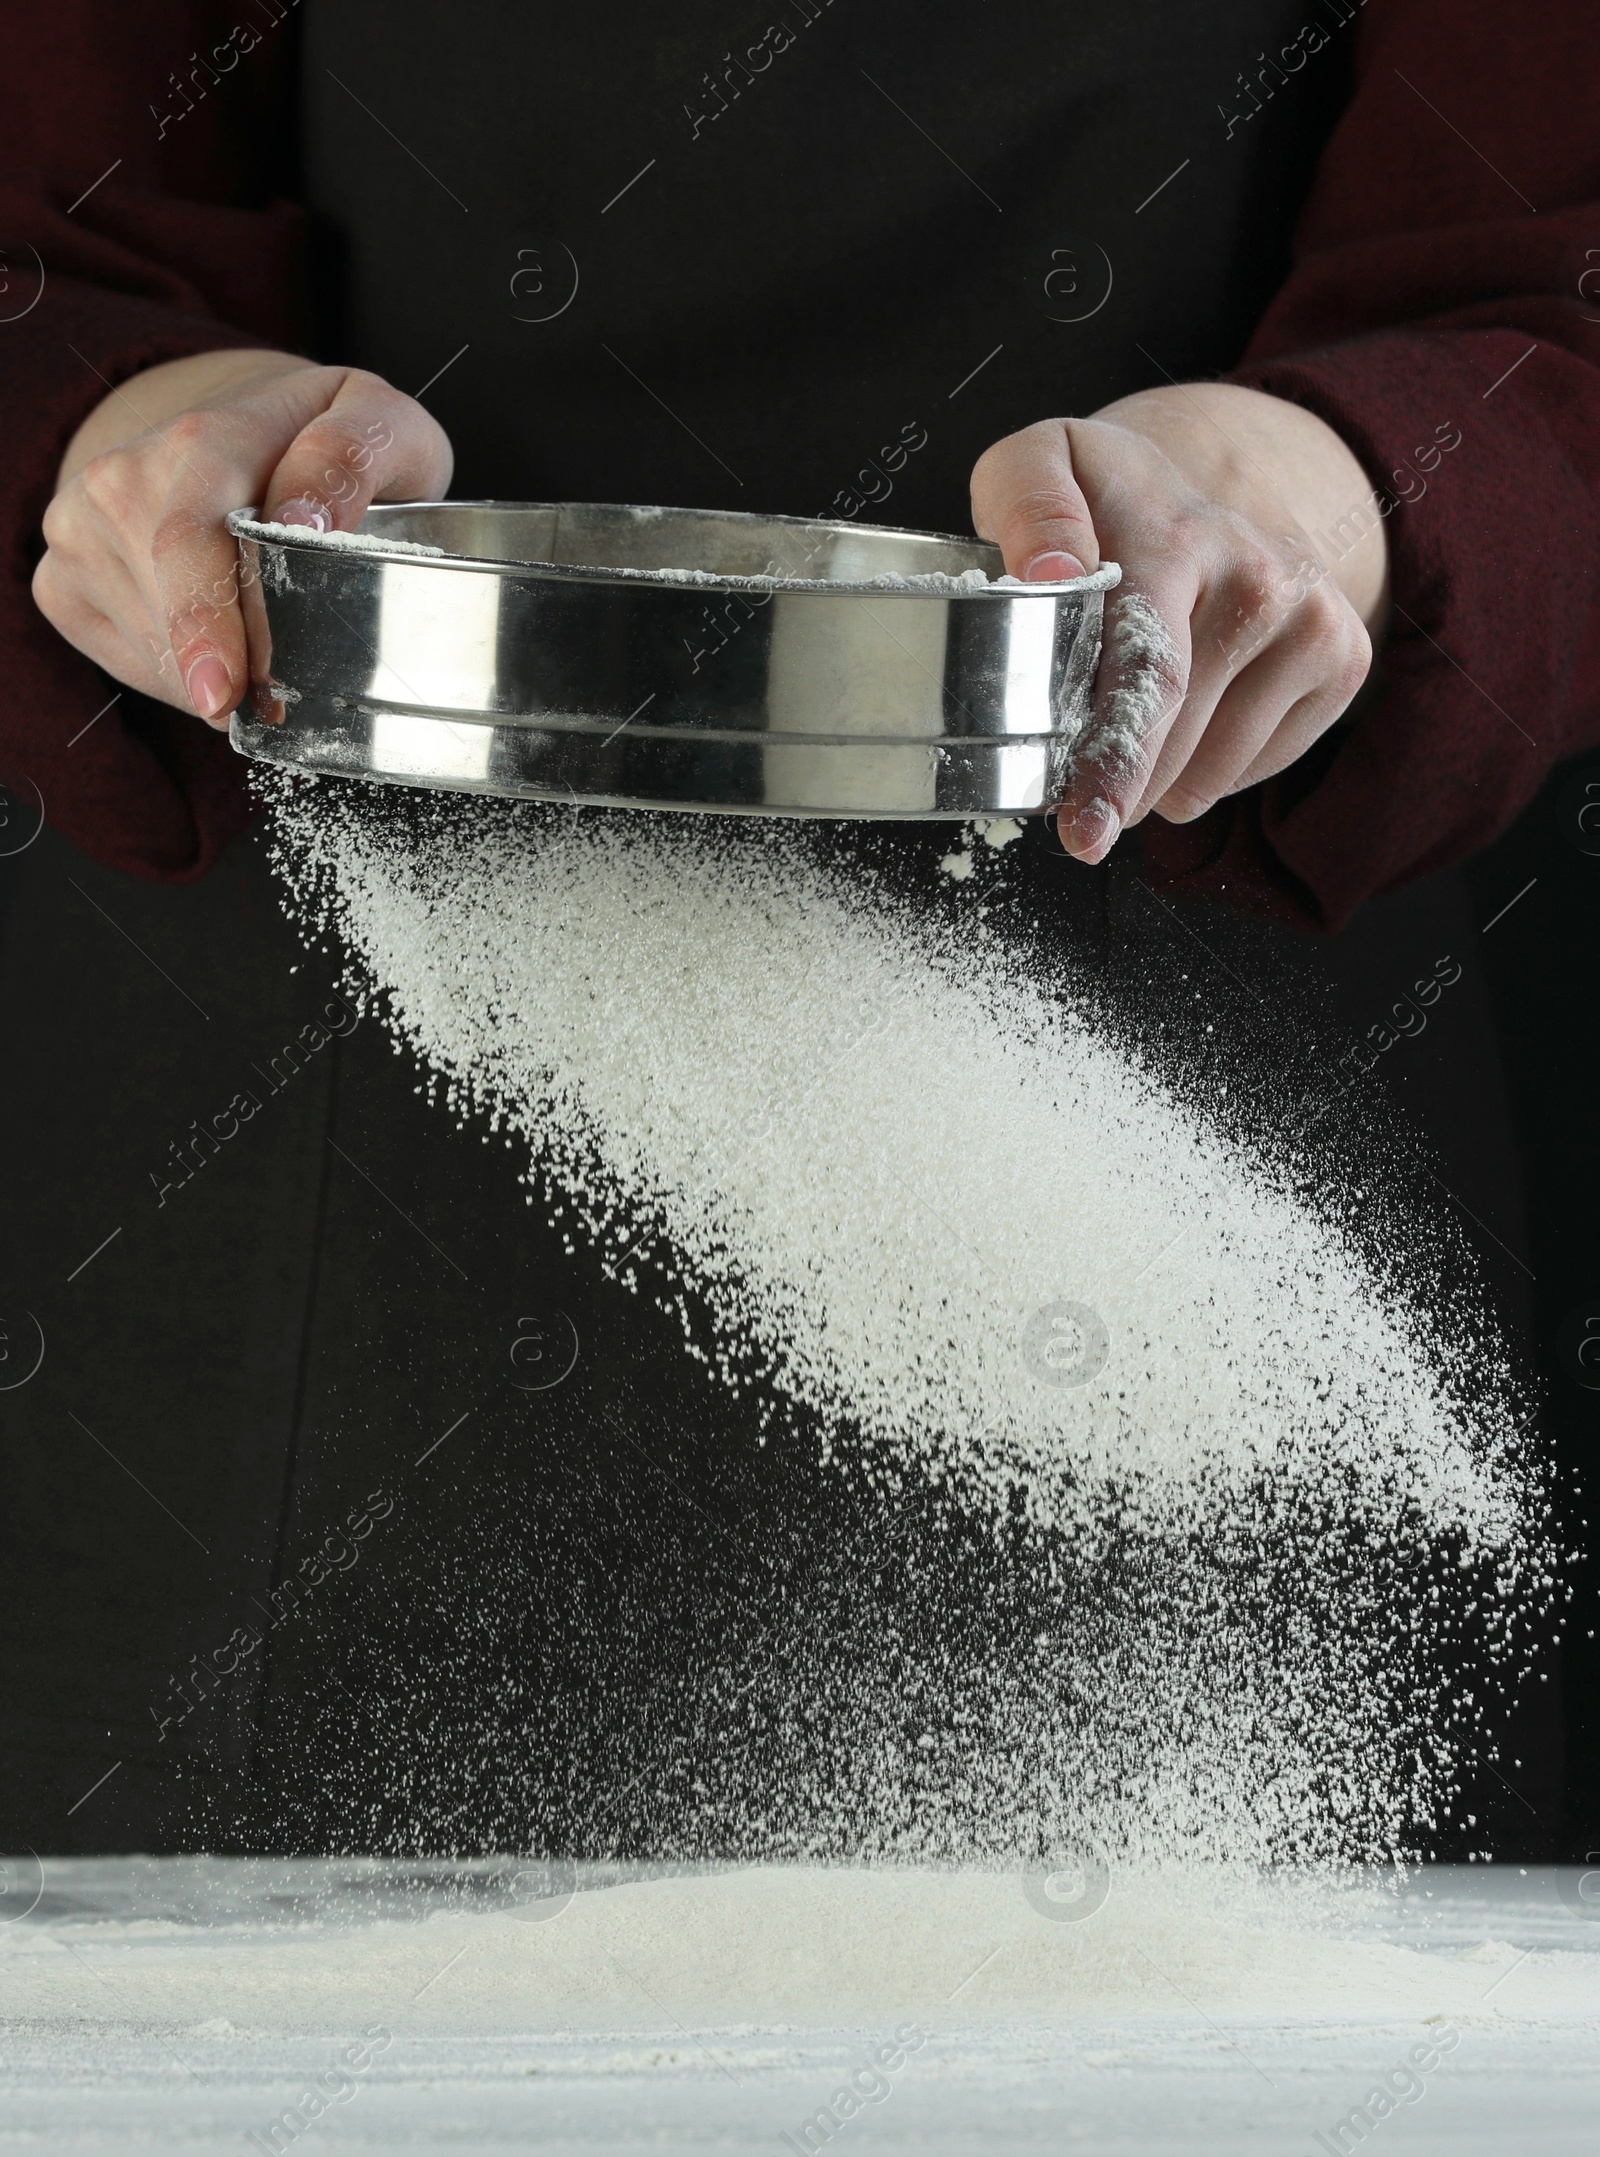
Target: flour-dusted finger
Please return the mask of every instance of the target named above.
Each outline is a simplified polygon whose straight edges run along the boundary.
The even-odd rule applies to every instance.
[[[1168,732],[1182,709],[1190,678],[1191,656],[1190,613],[1197,585],[1193,568],[1176,557],[1149,564],[1139,582],[1126,583],[1107,596],[1102,655],[1091,714],[1073,747],[1069,786],[1057,818],[1063,847],[1087,863],[1102,860],[1140,800]]]

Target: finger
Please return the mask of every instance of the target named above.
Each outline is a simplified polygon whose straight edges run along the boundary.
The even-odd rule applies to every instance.
[[[1213,753],[1227,756],[1229,731],[1271,683],[1276,682],[1284,698],[1278,716],[1313,687],[1333,655],[1343,650],[1353,617],[1336,588],[1326,582],[1307,588],[1299,576],[1284,577],[1281,563],[1257,549],[1231,555],[1220,570],[1207,579],[1195,609],[1191,676],[1183,709],[1168,736],[1128,824],[1137,824],[1163,800],[1168,820],[1182,821],[1184,774],[1209,741]],[[1234,685],[1249,681],[1241,702],[1233,699]],[[1305,661],[1302,676],[1294,674],[1294,655]],[[1220,717],[1226,699],[1229,710],[1225,724]],[[1195,789],[1194,799],[1205,799],[1203,789]],[[1267,672],[1259,671],[1276,651]]]
[[[227,511],[250,506],[259,497],[261,477],[334,395],[349,371],[308,366],[288,370],[248,392],[190,409],[154,431],[143,455],[109,456],[86,468],[82,482],[100,501],[109,529],[147,595],[150,629],[140,643],[160,643],[161,694],[170,702],[184,700],[204,720],[221,729],[248,689],[246,636],[239,604],[239,549],[223,521]],[[138,545],[149,530],[148,552]],[[130,558],[129,541],[140,551]]]
[[[1309,695],[1289,710],[1248,767],[1225,790],[1225,794],[1236,794],[1275,776],[1297,761],[1328,731],[1330,723],[1322,699]]]
[[[122,633],[112,619],[80,594],[54,563],[48,552],[37,565],[32,582],[33,597],[45,619],[69,642],[92,661],[131,686],[140,687],[127,670],[128,651]]]
[[[39,561],[32,583],[33,596],[42,614],[68,642],[125,685],[186,709],[188,705],[163,641],[151,632],[148,594],[114,555],[100,563],[91,589],[70,561],[53,548]]]
[[[221,728],[244,695],[248,681],[246,637],[239,602],[239,546],[222,521],[224,506],[233,506],[238,487],[221,478],[203,491],[180,486],[158,523],[150,546],[154,587],[153,614],[164,626],[176,677],[196,714]]]
[[[122,497],[152,483],[148,469],[141,477],[131,461],[107,459],[89,469],[53,506],[45,525],[49,547],[35,574],[34,593],[42,610],[62,634],[127,684],[171,704],[211,716],[184,686],[183,661],[200,658],[209,647],[200,637],[206,619],[197,606],[218,574],[195,555],[168,568],[174,528],[170,517],[153,531]],[[232,564],[232,540],[223,532],[223,562]],[[212,676],[208,705],[219,706],[218,684]],[[203,693],[209,684],[203,671],[195,687]],[[163,472],[158,485],[164,495],[170,483]]]
[[[1190,619],[1198,582],[1193,566],[1175,555],[1107,596],[1103,650],[1091,715],[1075,744],[1068,788],[1058,814],[1058,830],[1064,847],[1090,864],[1104,858],[1139,801],[1169,732],[1185,702],[1192,661]]]
[[[1371,674],[1372,644],[1363,626],[1357,620],[1351,640],[1352,650],[1341,675],[1318,691],[1303,698],[1288,711],[1271,737],[1229,790],[1236,792],[1274,776],[1294,763],[1343,716]]]
[[[307,423],[285,450],[272,474],[263,497],[263,515],[272,520],[347,531],[357,528],[373,499],[438,499],[447,490],[454,461],[448,436],[423,408],[375,376],[353,369],[326,409]]]
[[[1245,668],[1223,694],[1194,753],[1161,795],[1152,798],[1151,809],[1169,822],[1191,822],[1226,795],[1241,790],[1286,725],[1294,721],[1282,747],[1297,741],[1296,756],[1332,724],[1364,679],[1367,664],[1356,640],[1341,628],[1336,642],[1302,633],[1279,638]],[[1286,756],[1272,768],[1281,769],[1292,757]]]
[[[239,600],[238,546],[221,521],[223,512],[258,498],[267,517],[331,528],[354,529],[379,487],[403,496],[440,492],[448,485],[451,455],[447,437],[423,409],[376,376],[355,370],[309,370],[270,381],[228,414],[219,436],[215,415],[186,415],[174,425],[181,430],[191,417],[210,428],[203,457],[181,457],[171,499],[152,550],[159,609],[167,628],[177,674],[194,709],[212,724],[223,726],[248,689],[248,643]],[[260,484],[262,449],[275,460],[265,487]]]
[[[1093,518],[1073,468],[1071,445],[1065,421],[1042,421],[987,448],[974,467],[970,485],[974,531],[1002,548],[1007,572],[1031,581],[1056,581],[1077,577],[1099,567],[1101,556]]]
[[[1281,646],[1275,646],[1248,665],[1220,699],[1187,757],[1167,774],[1155,773],[1143,808],[1169,822],[1182,823],[1197,819],[1233,786],[1270,739],[1285,714],[1314,683],[1315,673]]]
[[[1246,578],[1237,564],[1203,588],[1194,610],[1190,675],[1182,707],[1165,738],[1126,825],[1141,823],[1183,773],[1211,728],[1220,705],[1234,683],[1266,652],[1283,625],[1288,610],[1281,595],[1269,589],[1267,576],[1259,570]]]
[[[126,470],[132,459],[102,459],[51,499],[41,524],[47,547],[31,580],[34,600],[58,632],[132,687],[187,705],[168,659],[168,680],[162,684],[158,666],[167,649],[166,637],[153,635],[148,541],[142,564],[131,564],[122,535],[123,517],[138,489]],[[120,639],[128,648],[113,662],[111,655]]]

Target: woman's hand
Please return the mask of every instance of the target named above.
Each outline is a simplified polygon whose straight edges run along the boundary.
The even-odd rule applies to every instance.
[[[373,500],[442,497],[453,469],[449,439],[422,407],[374,375],[266,351],[222,351],[169,363],[134,378],[98,405],[70,444],[43,526],[47,549],[32,582],[38,607],[63,636],[118,680],[222,727],[249,687],[244,622],[239,608],[237,544],[222,521],[229,510],[256,505],[268,520],[353,530]]]
[[[1365,680],[1387,602],[1387,544],[1367,473],[1335,432],[1307,410],[1235,385],[1199,384],[1141,393],[1105,408],[1092,419],[1044,421],[994,444],[974,467],[972,493],[975,530],[1003,547],[1008,572],[1033,580],[1065,579],[1115,559],[1123,568],[1123,584],[1107,598],[1105,645],[1092,714],[1077,744],[1069,793],[1058,815],[1062,844],[1086,862],[1102,860],[1122,829],[1152,812],[1179,823],[1291,764],[1339,718]],[[1332,534],[1360,533],[1347,547]]]

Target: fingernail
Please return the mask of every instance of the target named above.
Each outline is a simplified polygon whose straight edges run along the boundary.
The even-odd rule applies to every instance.
[[[1083,564],[1070,554],[1058,551],[1040,553],[1026,564],[1022,574],[1024,581],[1066,581],[1082,577],[1088,574]]]
[[[1090,863],[1098,862],[1111,848],[1122,828],[1120,815],[1111,803],[1097,797],[1080,810],[1070,824],[1063,821],[1059,829],[1064,847],[1078,858]]]
[[[259,723],[269,725],[282,724],[286,715],[286,708],[280,696],[275,693],[275,685],[270,682],[252,684],[250,695],[252,707]]]
[[[323,532],[332,530],[332,513],[322,504],[309,497],[296,497],[279,506],[270,520],[281,524],[304,526]]]
[[[210,720],[230,708],[234,701],[229,673],[222,661],[214,655],[204,654],[191,663],[185,674],[185,688],[192,704],[202,718]]]

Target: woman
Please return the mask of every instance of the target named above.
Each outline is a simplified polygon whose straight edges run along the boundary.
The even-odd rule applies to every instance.
[[[958,529],[966,510],[1021,577],[1122,562],[1093,737],[1058,823],[1066,852],[1101,865],[1133,825],[1154,885],[1319,928],[1486,845],[1600,726],[1600,641],[1595,635],[1600,338],[1586,150],[1595,138],[1593,32],[1573,0],[1515,44],[1437,0],[1253,0],[1087,12],[882,9],[864,23],[830,0],[794,0],[768,24],[721,4],[626,23],[323,0],[226,16],[169,0],[130,30],[86,4],[21,27],[16,176],[6,195],[9,560],[4,775],[104,867],[182,885],[229,855],[239,882],[199,884],[188,912],[79,875],[78,891],[202,1007],[235,982],[240,1053],[302,1019],[286,938],[247,847],[240,767],[219,737],[246,684],[226,509],[351,529],[371,501],[443,494],[693,502]],[[58,1318],[93,1414],[69,1410],[130,1476],[205,1511],[206,1568],[121,1548],[110,1516],[33,1550],[16,1815],[38,1845],[192,1835],[196,1785],[210,1793],[209,1837],[440,1835],[495,1839],[507,1821],[415,1787],[431,1729],[503,1744],[503,1640],[448,1678],[462,1604],[417,1574],[472,1576],[484,1492],[499,1491],[520,1611],[593,1499],[490,1438],[363,1595],[222,1671],[205,1744],[179,1769],[170,1685],[284,1575],[296,1537],[387,1481],[393,1424],[443,1430],[458,1400],[440,1375],[513,1334],[517,1298],[491,1321],[408,1255],[363,1302],[371,1185],[480,1280],[511,1250],[550,1305],[577,1301],[571,1275],[454,1135],[426,1126],[364,1030],[327,1043],[280,1105],[271,1168],[219,1160],[188,1199],[208,1222],[129,1225],[99,1293],[124,1339],[116,1366],[82,1315]],[[588,1589],[545,1587],[534,1711],[594,1751],[589,1787],[622,1780],[603,1759],[705,1624],[706,1531],[685,1514],[675,1556],[650,1555],[671,1482],[746,1437],[584,1280],[590,1384],[573,1429],[619,1509]],[[195,1112],[193,1017],[133,1012],[105,980],[88,996],[35,989],[62,1043],[112,1038],[129,1131],[67,1178],[78,1193],[155,1158]],[[1457,1006],[1478,1108],[1446,1170],[1515,1246],[1516,1167],[1480,1128],[1505,1119],[1481,982]],[[1119,969],[1172,935],[1123,868],[1077,887],[1042,848],[1026,870]],[[1345,971],[1351,1013],[1386,999],[1460,899],[1433,892]],[[666,1476],[606,1435],[629,1369],[649,1371],[660,1428],[710,1431]],[[604,1682],[575,1607],[621,1569],[607,1642],[637,1609],[664,1643],[627,1684]],[[772,1520],[839,1519],[834,1487],[793,1460],[750,1486]],[[406,1684],[405,1803],[369,1768]],[[759,1608],[783,1570],[749,1579],[723,1555],[718,1610]],[[336,1639],[393,1664],[342,1708]],[[66,1637],[51,1580],[63,1564],[98,1573]],[[1244,970],[1303,979],[1306,963],[1255,937]],[[49,979],[105,929],[78,905]],[[24,1221],[61,1218],[61,1168],[21,1206]],[[17,876],[37,923],[49,844]],[[167,1408],[129,1407],[130,1354]],[[113,1777],[95,1815],[67,1805],[102,1767]],[[1355,701],[1381,639],[1386,694]],[[1237,975],[1243,931],[1204,929]],[[211,1373],[174,1409],[175,1370]],[[117,1639],[100,1692],[81,1673]]]

